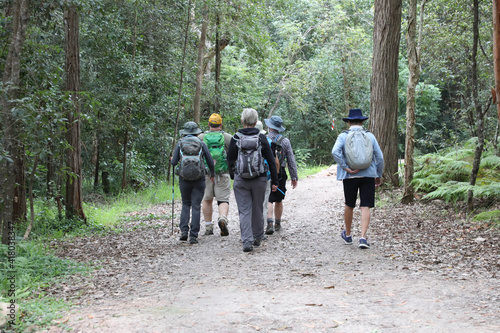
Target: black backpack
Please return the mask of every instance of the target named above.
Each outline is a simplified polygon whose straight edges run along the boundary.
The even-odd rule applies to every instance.
[[[286,160],[285,162],[286,155],[283,150],[282,143],[284,137],[280,134],[272,140],[271,144],[271,148],[279,162],[279,167],[277,171],[279,173],[280,173],[282,168],[283,170],[286,166]]]
[[[239,132],[235,134],[235,138],[238,149],[238,156],[236,162],[236,166],[235,173],[244,179],[251,179],[267,173],[268,167],[264,162],[264,159],[262,155],[262,146],[260,140],[260,134],[258,133],[254,135],[246,135]]]
[[[179,141],[180,149],[180,158],[177,171],[179,176],[185,180],[191,181],[195,181],[200,179],[204,177],[206,173],[205,165],[203,160],[202,151],[202,143],[200,139],[196,137],[192,136],[186,136]]]

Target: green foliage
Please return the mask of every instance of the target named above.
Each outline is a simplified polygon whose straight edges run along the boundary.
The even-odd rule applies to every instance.
[[[16,248],[16,254],[14,263],[15,269],[14,276],[8,264],[7,245],[0,245],[0,299],[4,302],[10,302],[11,299],[15,299],[17,304],[21,307],[17,315],[16,328],[19,332],[23,331],[27,327],[35,324],[40,327],[48,324],[54,319],[58,317],[58,311],[69,308],[66,302],[46,296],[43,291],[43,288],[59,283],[68,275],[87,272],[90,269],[85,265],[56,257],[53,253],[39,242],[35,241],[18,241]],[[11,289],[11,278],[13,275],[15,279],[15,296],[8,295]]]
[[[419,191],[428,193],[424,198],[429,200],[436,199],[440,199],[453,202],[466,200],[468,191],[472,190],[476,198],[482,198],[490,200],[500,200],[500,175],[498,172],[500,158],[487,152],[482,160],[476,184],[473,186],[468,183],[472,167],[472,162],[474,155],[474,151],[473,147],[477,140],[473,138],[464,143],[464,148],[451,149],[441,154],[429,154],[421,156],[416,159],[414,179],[413,183],[415,191]]]
[[[298,168],[298,174],[299,180],[318,173],[328,168],[330,166],[326,165],[304,165]]]
[[[493,211],[489,211],[483,212],[478,214],[473,217],[473,220],[479,222],[479,221],[486,222],[490,222],[494,223],[497,227],[500,226],[500,210],[491,210]]]
[[[119,223],[123,218],[126,213],[141,210],[152,205],[168,203],[172,201],[172,194],[174,194],[174,200],[180,199],[180,193],[178,188],[176,179],[174,185],[165,181],[160,181],[153,185],[142,190],[135,192],[130,191],[121,193],[118,197],[108,197],[105,202],[99,202],[89,203],[84,206],[88,218],[92,224],[98,227],[111,227]],[[172,214],[168,212],[169,216]]]

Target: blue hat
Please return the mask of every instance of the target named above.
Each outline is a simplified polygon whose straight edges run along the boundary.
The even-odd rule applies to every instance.
[[[268,127],[279,131],[280,132],[285,131],[285,128],[281,125],[283,124],[283,120],[278,116],[272,116],[268,119],[265,119],[265,122]]]
[[[362,113],[361,109],[350,109],[349,112],[349,116],[345,118],[341,119],[345,122],[347,122],[351,120],[358,120],[363,121],[368,119],[368,117],[363,116]]]

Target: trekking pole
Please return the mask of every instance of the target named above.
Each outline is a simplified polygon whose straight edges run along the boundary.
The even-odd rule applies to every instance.
[[[172,213],[171,217],[172,221],[171,225],[172,227],[172,235],[174,232],[174,195],[175,191],[174,187],[175,179],[175,172],[174,174],[175,167],[172,167]]]
[[[190,12],[191,4],[192,0],[189,1],[186,13],[187,19],[185,32],[184,37],[184,42],[182,60],[181,65],[179,87],[178,93],[177,110],[175,128],[172,146],[172,157],[176,146],[176,135],[177,135],[179,119],[181,106],[181,101],[184,69],[185,65],[186,51],[188,39],[188,34],[191,21],[190,16]],[[174,184],[175,180],[174,171],[174,166],[172,169],[173,180],[172,178],[172,233],[173,235],[174,215]]]

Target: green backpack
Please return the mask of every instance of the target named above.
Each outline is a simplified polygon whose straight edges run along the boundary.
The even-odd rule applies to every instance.
[[[225,142],[224,137],[224,133],[221,131],[210,131],[205,133],[203,140],[206,143],[214,161],[214,166],[216,174],[224,173],[228,171],[228,167],[226,159],[226,153],[224,144]]]

